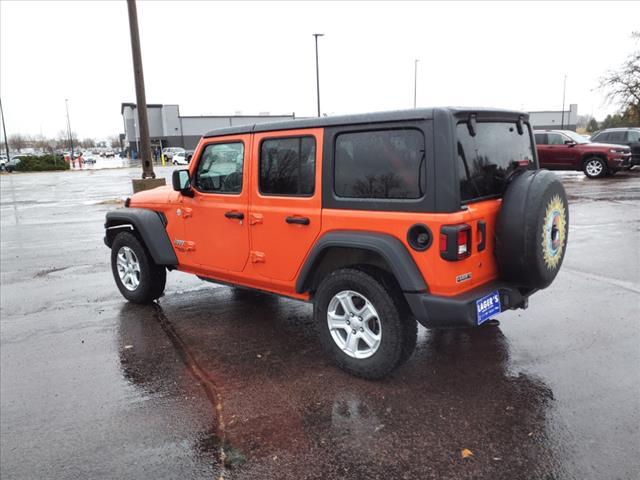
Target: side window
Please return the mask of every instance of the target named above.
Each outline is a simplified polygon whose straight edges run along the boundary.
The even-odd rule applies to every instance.
[[[539,145],[543,145],[547,144],[547,141],[546,134],[542,133],[535,133],[534,135],[536,144]]]
[[[629,130],[627,133],[627,141],[630,142],[640,142],[640,131],[634,130]]]
[[[310,136],[293,137],[264,140],[261,145],[259,171],[259,188],[261,193],[269,195],[304,196],[312,196],[315,188],[315,170],[316,148],[315,138]]]
[[[339,134],[336,139],[335,154],[334,190],[337,196],[347,198],[419,199],[424,195],[425,185],[424,165],[425,159],[425,141],[423,133],[416,129],[393,129]]]
[[[622,131],[613,131],[615,132],[610,132],[609,137],[609,141],[613,143],[620,142],[624,142],[625,140],[626,132]]]
[[[551,145],[564,145],[564,137],[561,135],[557,133],[549,133],[547,134],[548,140],[548,144]]]
[[[240,193],[242,189],[243,170],[244,158],[244,145],[241,141],[240,142],[227,143],[211,144],[207,146],[202,154],[196,173],[196,188],[200,191],[208,193]]]
[[[605,133],[597,133],[599,134],[592,135],[590,139],[591,142],[602,142],[606,141],[607,134]]]

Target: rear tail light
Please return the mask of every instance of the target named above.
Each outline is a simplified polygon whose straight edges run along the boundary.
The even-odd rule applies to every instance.
[[[441,257],[446,260],[451,261],[461,260],[471,255],[471,227],[467,224],[459,224],[457,225],[446,225],[441,227],[440,236],[440,243],[439,248]]]
[[[469,248],[470,244],[469,239],[470,241],[470,229],[471,228],[459,231],[457,235],[457,253],[458,259],[466,257],[470,254]]]

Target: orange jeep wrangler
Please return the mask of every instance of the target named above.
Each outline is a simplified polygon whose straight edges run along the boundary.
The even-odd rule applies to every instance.
[[[562,184],[553,173],[539,169],[531,127],[526,113],[485,109],[435,108],[300,120],[235,127],[210,132],[199,141],[189,169],[173,171],[172,185],[138,193],[126,201],[125,208],[107,213],[105,244],[111,248],[112,271],[118,288],[127,300],[138,303],[152,302],[163,294],[167,270],[176,269],[196,275],[204,280],[261,290],[313,303],[315,324],[324,349],[341,368],[364,378],[381,378],[409,358],[416,344],[417,321],[428,328],[476,327],[506,309],[527,308],[529,295],[553,282],[567,249],[568,205]]]

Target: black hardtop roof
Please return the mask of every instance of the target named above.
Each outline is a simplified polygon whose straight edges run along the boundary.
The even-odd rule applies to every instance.
[[[489,108],[453,107],[440,107],[390,111],[323,117],[317,117],[294,120],[288,120],[251,124],[213,130],[205,134],[204,137],[211,137],[259,132],[311,128],[348,125],[403,121],[412,120],[425,120],[432,119],[437,112],[442,112],[452,116],[471,113],[490,116],[495,115],[505,115],[516,119],[522,115],[525,121],[530,117],[526,112]]]

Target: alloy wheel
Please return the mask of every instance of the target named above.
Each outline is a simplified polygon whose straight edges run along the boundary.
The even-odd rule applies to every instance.
[[[369,358],[378,350],[381,340],[381,323],[377,312],[372,303],[363,295],[355,291],[345,290],[334,295],[329,303],[327,311],[327,322],[332,338],[336,344],[344,353],[353,358],[362,359]]]
[[[136,290],[140,283],[140,265],[137,257],[134,251],[130,248],[126,246],[122,246],[118,252],[117,257],[117,269],[119,277],[122,283],[127,290],[132,291]]]

